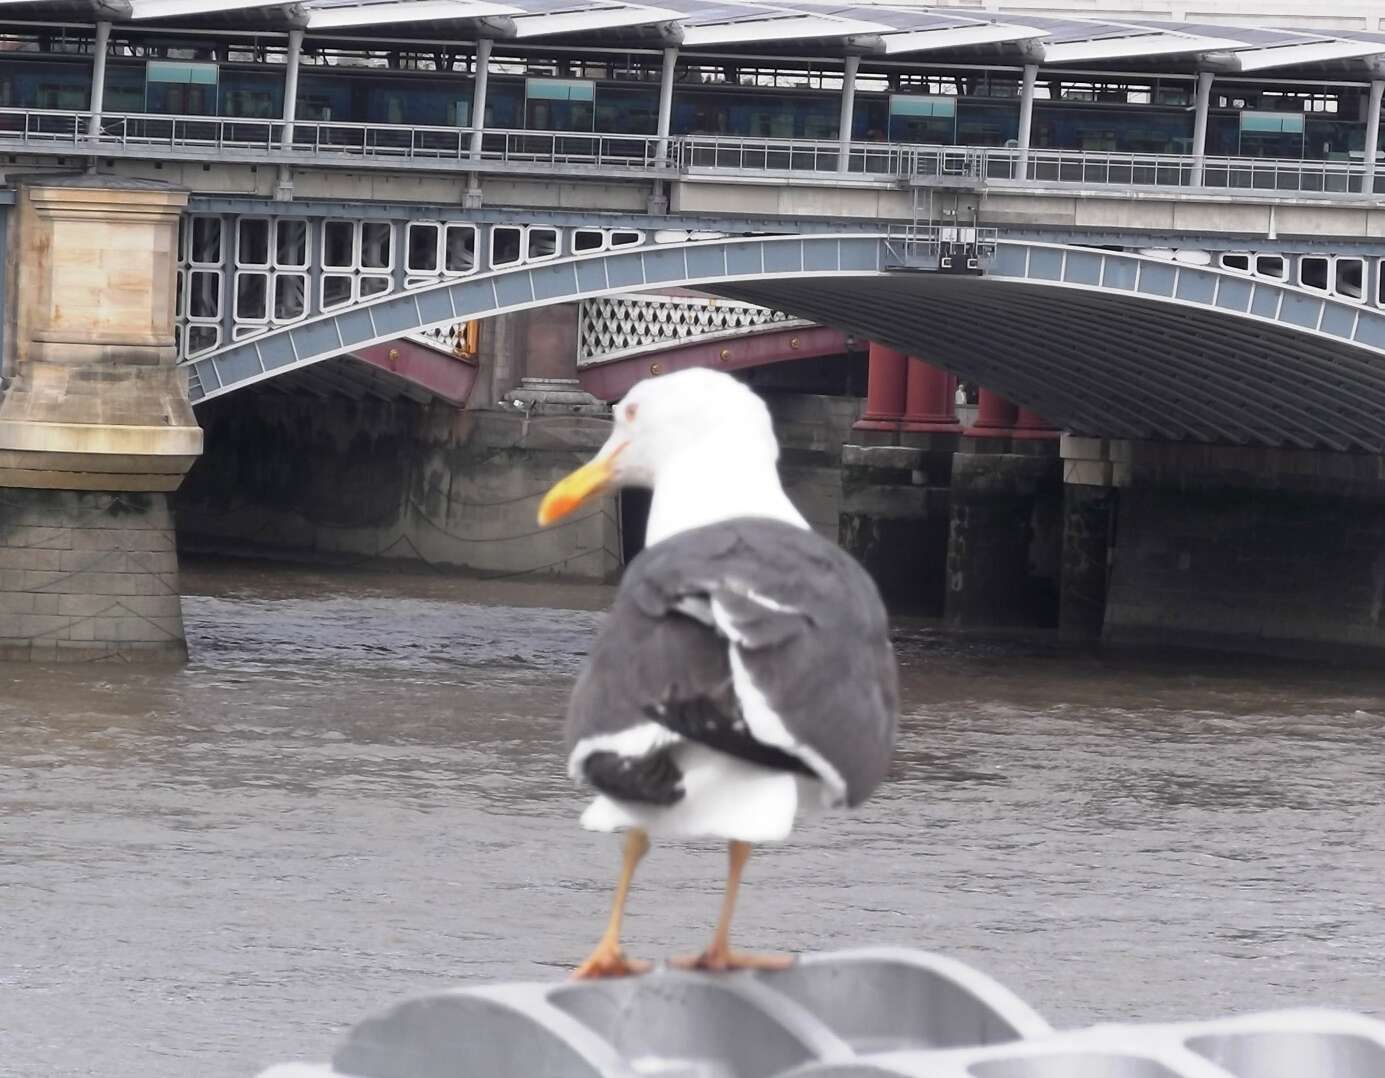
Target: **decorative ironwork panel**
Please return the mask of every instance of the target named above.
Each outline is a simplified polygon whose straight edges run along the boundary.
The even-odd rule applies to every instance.
[[[607,362],[645,351],[664,348],[691,340],[708,340],[774,327],[802,326],[810,324],[789,314],[742,302],[699,296],[664,294],[620,294],[583,301],[580,308],[578,354],[578,366]]]

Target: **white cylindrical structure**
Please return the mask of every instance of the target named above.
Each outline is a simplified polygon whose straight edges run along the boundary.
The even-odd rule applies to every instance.
[[[1028,179],[1028,162],[1031,136],[1034,96],[1038,64],[1024,64],[1022,81],[1017,146],[1019,154],[1016,179]]]
[[[664,161],[667,157],[671,118],[673,91],[677,60],[679,52],[678,47],[666,47],[663,51],[663,65],[661,71],[661,79],[656,132],[658,139],[655,157],[656,161]]]
[[[104,87],[109,36],[111,28],[111,21],[98,21],[95,26],[95,36],[92,71],[92,82],[89,103],[88,135],[99,136],[104,98]]]
[[[304,33],[303,29],[293,29],[289,31],[288,38],[282,117],[284,125],[281,143],[284,149],[291,149],[293,144],[294,130],[293,126],[296,115],[296,105],[301,49]]]
[[[1374,195],[1375,187],[1376,161],[1379,145],[1379,129],[1381,117],[1382,95],[1385,90],[1385,80],[1372,80],[1369,94],[1364,147],[1364,163],[1363,194]]]
[[[1194,132],[1192,149],[1193,153],[1193,164],[1191,181],[1193,186],[1202,186],[1204,181],[1204,171],[1206,151],[1206,140],[1211,91],[1214,75],[1209,70],[1198,73],[1196,91]]]
[[[474,160],[481,158],[489,69],[489,64],[493,43],[490,38],[483,38],[477,41],[474,82],[470,120],[472,130],[469,151],[469,157]]]
[[[848,55],[845,59],[840,109],[839,128],[839,146],[838,169],[843,172],[849,171],[849,159],[854,113],[855,84],[860,60],[859,55]]]

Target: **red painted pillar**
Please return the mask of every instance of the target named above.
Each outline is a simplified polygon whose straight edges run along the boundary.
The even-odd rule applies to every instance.
[[[979,390],[978,409],[974,423],[965,432],[968,436],[979,437],[1009,437],[1015,424],[1018,412],[1017,406],[993,391],[983,387]]]
[[[1061,432],[1035,411],[1021,406],[1018,411],[1013,434],[1014,438],[1037,440],[1061,438]]]
[[[876,342],[871,342],[869,348],[867,400],[865,413],[855,425],[855,429],[897,431],[906,405],[907,361],[905,354]]]
[[[914,356],[910,356],[908,382],[904,396],[904,431],[955,433],[963,428],[957,421],[957,380],[945,371]]]

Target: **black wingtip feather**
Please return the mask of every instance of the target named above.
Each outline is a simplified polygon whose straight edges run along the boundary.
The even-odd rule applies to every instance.
[[[638,757],[627,757],[614,752],[595,752],[587,756],[583,764],[584,778],[599,791],[616,800],[666,806],[680,801],[685,793],[682,783],[683,775],[667,749]]]

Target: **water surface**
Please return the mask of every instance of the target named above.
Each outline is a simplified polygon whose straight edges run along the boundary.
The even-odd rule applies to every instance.
[[[325,1059],[346,1024],[403,995],[460,982],[562,977],[600,934],[618,858],[617,841],[575,827],[583,800],[562,775],[560,719],[567,690],[611,594],[603,588],[220,565],[196,566],[184,579],[192,663],[183,669],[0,666],[0,1075],[22,1078],[231,1078],[287,1058]],[[958,641],[921,622],[899,627],[905,717],[893,780],[857,815],[819,820],[752,860],[737,929],[743,945],[789,951],[899,942],[938,950],[988,970],[1057,1024],[1194,1017],[1286,1005],[1333,1004],[1385,1016],[1385,818],[1384,679],[1311,667],[1075,657],[1038,644]],[[638,878],[627,923],[629,951],[650,958],[703,946],[716,913],[724,856],[713,843],[657,847]]]

